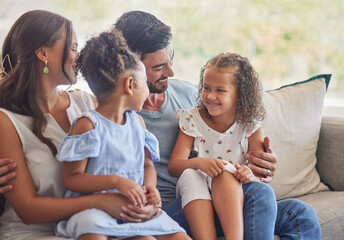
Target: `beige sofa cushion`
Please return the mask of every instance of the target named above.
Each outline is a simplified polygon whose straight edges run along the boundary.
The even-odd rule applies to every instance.
[[[344,191],[329,192],[331,191],[325,191],[323,192],[314,193],[298,198],[301,200],[312,205],[317,213],[319,221],[321,227],[322,237],[323,240],[338,239],[343,239],[344,233]]]
[[[326,186],[320,182],[320,178],[315,168],[316,162],[316,152],[321,123],[324,98],[331,75],[319,75],[308,80],[279,88],[268,92],[263,96],[264,104],[267,112],[267,116],[263,124],[263,128],[265,135],[271,137],[272,147],[278,159],[276,173],[271,184],[278,200],[286,198],[301,196],[308,193],[329,190]]]

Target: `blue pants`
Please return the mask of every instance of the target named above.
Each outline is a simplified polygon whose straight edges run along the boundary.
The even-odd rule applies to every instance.
[[[255,181],[250,183],[242,185],[244,193],[244,207],[243,211],[244,215],[244,239],[251,239],[249,240],[260,239],[264,240],[273,239],[274,234],[279,235],[282,240],[297,239],[310,239],[314,240],[321,239],[320,227],[317,216],[313,208],[309,205],[297,199],[291,199],[281,200],[276,202],[274,193],[271,187],[264,183]],[[180,198],[169,202],[163,202],[163,210],[165,210],[169,216],[179,223],[187,232],[191,237],[191,232],[184,215],[181,205],[181,199]],[[216,215],[215,223],[217,230],[218,236],[224,236],[219,221]]]

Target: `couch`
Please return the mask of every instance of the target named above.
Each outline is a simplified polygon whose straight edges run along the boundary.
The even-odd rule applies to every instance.
[[[323,240],[335,240],[344,239],[344,116],[323,116],[322,120],[319,140],[317,146],[316,156],[317,160],[316,167],[322,181],[329,185],[331,190],[320,191],[320,192],[306,194],[298,197],[297,198],[313,206],[313,207],[317,213],[321,228]],[[279,239],[277,236],[275,239]]]
[[[331,75],[325,74],[316,76],[305,81],[298,82],[267,92],[263,97],[265,107],[268,115],[263,123],[264,134],[271,138],[272,147],[278,159],[277,169],[273,181],[269,184],[273,187],[277,199],[297,198],[312,205],[317,213],[321,227],[323,240],[344,239],[344,116],[323,116],[322,112],[324,99]],[[281,238],[275,236],[276,240]]]
[[[267,114],[266,119],[263,123],[263,129],[266,135],[271,138],[273,148],[278,160],[276,173],[273,180],[270,184],[273,188],[277,199],[297,198],[311,205],[317,213],[321,228],[323,240],[338,239],[344,239],[344,116],[326,116],[322,114],[324,98],[332,75],[325,74],[316,76],[305,81],[298,82],[267,92],[263,98]],[[274,239],[281,239],[276,235]]]

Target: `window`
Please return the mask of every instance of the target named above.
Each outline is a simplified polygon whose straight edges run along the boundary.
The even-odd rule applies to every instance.
[[[236,52],[243,56],[247,56],[255,67],[266,90],[276,88],[283,85],[307,79],[318,74],[332,73],[332,77],[325,102],[325,113],[344,114],[344,34],[340,27],[344,25],[344,0],[310,0],[288,1],[256,0],[220,0],[216,1],[202,0],[176,0],[172,1],[156,0],[104,0],[90,1],[66,0],[57,0],[28,2],[23,0],[2,0],[2,7],[0,11],[0,39],[1,43],[14,21],[23,13],[32,9],[47,9],[61,14],[72,20],[79,39],[79,44],[81,48],[87,38],[109,28],[123,12],[137,9],[150,12],[172,27],[173,37],[172,41],[175,52],[174,67],[175,77],[197,83],[201,66],[211,57],[221,52]],[[80,82],[78,85],[84,88],[87,84]]]

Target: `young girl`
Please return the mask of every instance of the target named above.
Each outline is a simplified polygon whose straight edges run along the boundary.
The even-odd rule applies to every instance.
[[[140,111],[149,92],[147,87],[145,70],[144,66],[137,56],[130,52],[121,34],[117,30],[111,33],[103,33],[89,40],[81,52],[78,60],[81,71],[98,100],[98,107],[94,110],[87,111],[73,123],[71,131],[62,141],[59,147],[57,159],[63,162],[63,183],[69,191],[65,194],[68,197],[101,192],[119,192],[130,200],[134,206],[140,207],[150,204],[161,209],[161,202],[159,193],[156,187],[156,174],[152,160],[159,161],[158,142],[154,135],[148,132],[142,119],[134,111]],[[156,239],[148,235],[154,235],[158,239],[189,239],[182,228],[168,216],[165,212],[161,211],[148,221],[139,220],[135,223],[128,223],[116,220],[106,213],[96,209],[90,209],[74,215],[67,221],[60,222],[57,227],[57,235],[77,239],[108,239],[108,237],[115,237],[137,239]]]
[[[177,190],[182,198],[183,209],[192,232],[194,239],[216,239],[213,208],[219,217],[226,239],[243,239],[243,192],[240,183],[246,184],[254,180],[259,180],[245,164],[245,154],[250,150],[263,150],[263,135],[259,122],[263,120],[265,113],[262,103],[261,94],[261,86],[256,73],[247,58],[231,53],[219,55],[210,59],[202,69],[199,87],[199,106],[188,110],[178,110],[177,115],[179,120],[180,132],[168,166],[169,173],[173,176],[178,176],[182,175],[177,184]],[[185,181],[193,181],[194,187],[185,189],[184,185]],[[193,149],[198,153],[196,158],[187,159]],[[205,186],[209,185],[210,191]]]

